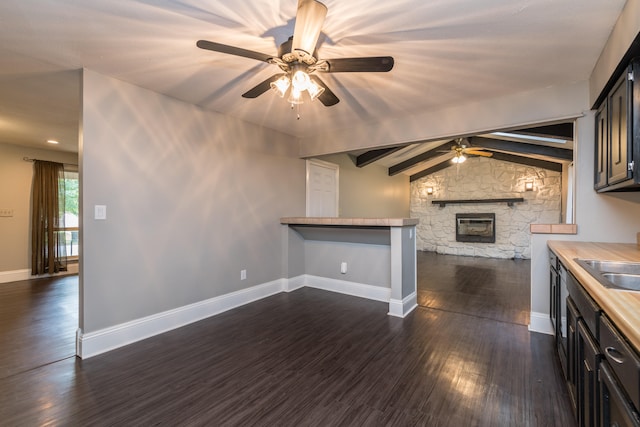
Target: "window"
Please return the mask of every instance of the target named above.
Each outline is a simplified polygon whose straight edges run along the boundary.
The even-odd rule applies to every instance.
[[[59,232],[64,233],[63,237],[66,249],[66,254],[69,260],[77,260],[79,253],[79,241],[78,237],[79,225],[79,185],[78,172],[65,170],[64,175],[65,200],[64,213],[64,228]]]

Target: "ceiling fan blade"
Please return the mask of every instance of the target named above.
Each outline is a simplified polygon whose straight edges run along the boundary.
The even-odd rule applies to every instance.
[[[247,98],[256,98],[270,89],[270,83],[275,81],[285,74],[284,73],[280,73],[272,76],[254,87],[243,94],[242,93],[242,97]]]
[[[326,85],[318,76],[314,75],[310,75],[310,77],[315,83],[324,88],[324,91],[318,98],[323,105],[327,107],[332,106],[338,103],[339,99]]]
[[[371,57],[349,58],[344,58],[330,59],[324,60],[329,64],[329,68],[327,72],[333,73],[342,72],[388,72],[394,67],[394,61],[393,57],[387,56],[383,57]]]
[[[261,61],[268,62],[273,58],[273,56],[232,46],[222,44],[204,40],[198,40],[196,44],[199,48],[213,51],[247,58],[254,59]]]
[[[492,157],[493,155],[493,153],[485,152],[486,151],[469,150],[465,150],[464,153],[466,154],[479,156],[488,157]]]
[[[295,23],[292,47],[292,52],[302,59],[305,57],[312,57],[327,13],[327,7],[323,4],[316,0],[299,0]]]

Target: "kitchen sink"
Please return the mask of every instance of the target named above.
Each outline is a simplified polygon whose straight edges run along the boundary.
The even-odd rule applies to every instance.
[[[617,273],[602,273],[603,277],[612,283],[617,287],[629,290],[640,291],[640,275]]]
[[[599,281],[600,284],[608,288],[636,291],[640,291],[640,262],[609,261],[597,260],[574,259],[577,263]]]

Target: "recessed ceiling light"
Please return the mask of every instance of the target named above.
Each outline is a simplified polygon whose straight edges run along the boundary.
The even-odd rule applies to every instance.
[[[56,140],[50,139],[46,141],[48,142],[46,143],[54,144],[58,144],[60,143]]]

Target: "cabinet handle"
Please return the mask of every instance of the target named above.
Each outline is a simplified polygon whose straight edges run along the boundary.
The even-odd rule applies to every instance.
[[[610,357],[613,361],[619,364],[623,364],[624,362],[624,358],[622,354],[613,347],[606,347],[605,350],[606,355]]]

